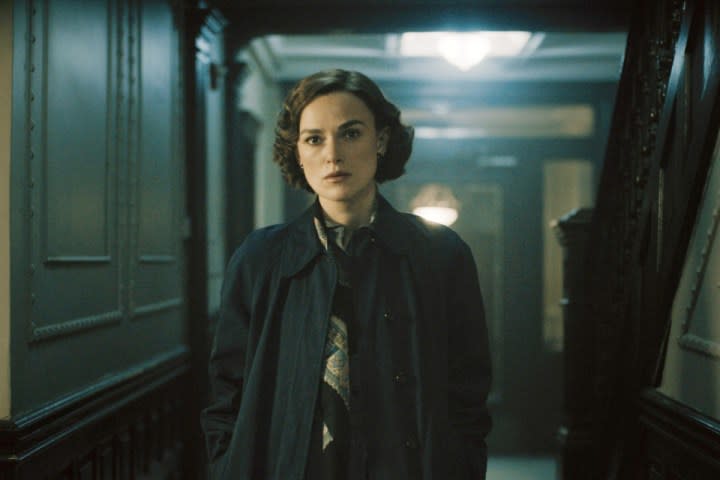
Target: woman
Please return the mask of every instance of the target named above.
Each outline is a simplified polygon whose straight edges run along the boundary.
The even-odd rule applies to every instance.
[[[329,69],[301,80],[287,97],[277,125],[274,157],[288,182],[318,195],[313,206],[291,223],[261,229],[251,233],[230,260],[223,288],[221,311],[209,366],[215,399],[202,415],[213,479],[382,479],[482,479],[485,475],[486,452],[484,439],[491,426],[485,403],[490,383],[490,363],[484,314],[474,261],[467,245],[451,230],[394,210],[378,192],[377,183],[400,177],[410,154],[413,130],[400,124],[400,112],[368,77],[356,72]]]

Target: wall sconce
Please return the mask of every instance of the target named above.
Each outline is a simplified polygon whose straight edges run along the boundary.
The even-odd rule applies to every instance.
[[[428,184],[422,187],[411,203],[413,213],[429,221],[449,226],[453,224],[458,218],[460,203],[454,195],[452,191],[448,186],[440,184]]]

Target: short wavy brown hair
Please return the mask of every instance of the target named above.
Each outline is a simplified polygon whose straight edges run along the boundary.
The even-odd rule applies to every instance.
[[[299,81],[287,95],[276,124],[273,157],[273,161],[279,164],[285,180],[292,186],[314,192],[306,180],[303,172],[299,165],[297,154],[297,146],[300,116],[305,107],[317,97],[338,91],[352,93],[362,100],[373,114],[377,132],[387,127],[389,134],[385,155],[379,160],[375,178],[380,183],[400,177],[405,171],[405,166],[411,154],[414,129],[401,123],[400,118],[400,111],[394,104],[387,100],[377,85],[361,72],[332,69],[318,72]]]

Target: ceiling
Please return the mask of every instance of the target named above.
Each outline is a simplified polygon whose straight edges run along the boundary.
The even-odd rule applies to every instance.
[[[341,68],[359,70],[379,82],[397,81],[492,82],[617,82],[621,71],[627,35],[623,32],[532,32],[529,41],[515,57],[487,57],[469,71],[462,71],[439,56],[413,57],[401,56],[398,46],[401,34],[350,34],[270,35],[254,39],[252,44],[255,54],[261,58],[270,76],[281,82],[291,82],[316,71],[328,68]]]
[[[401,108],[404,118],[418,127],[427,127],[428,138],[494,138],[506,136],[544,138],[555,136],[571,138],[593,136],[611,108],[624,59],[627,23],[634,0],[608,0],[602,3],[579,0],[366,0],[345,1],[307,0],[303,2],[276,0],[236,2],[219,2],[229,22],[230,53],[249,44],[249,51],[268,77],[287,88],[301,78],[323,69],[338,68],[361,71],[377,82],[389,98]],[[513,56],[488,56],[467,71],[462,71],[438,55],[404,56],[398,47],[402,33],[442,31],[472,32],[483,31],[527,31],[531,35],[524,47]]]
[[[306,0],[201,0],[202,4],[217,7],[228,20],[228,52],[236,52],[251,42],[271,76],[278,81],[289,83],[320,69],[336,67],[360,70],[379,82],[405,81],[458,82],[616,82],[621,70],[628,24],[636,0],[605,0],[601,2],[582,0]],[[397,39],[404,32],[459,31],[479,31],[525,31],[533,33],[530,40],[518,56],[489,58],[464,73],[438,57],[404,57],[398,54]]]
[[[398,47],[401,34],[331,34],[267,35],[253,40],[249,50],[272,80],[288,87],[301,78],[323,69],[338,68],[361,71],[377,82],[383,90],[403,111],[403,118],[417,127],[417,138],[471,139],[520,137],[529,138],[586,138],[593,135],[598,127],[596,110],[603,103],[606,109],[612,101],[623,63],[626,38],[625,32],[531,32],[529,40],[515,56],[498,57],[489,55],[474,67],[464,72],[438,55],[413,57],[403,56]]]

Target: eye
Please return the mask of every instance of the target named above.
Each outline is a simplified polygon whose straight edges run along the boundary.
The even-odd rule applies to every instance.
[[[359,129],[355,128],[349,128],[343,132],[343,136],[348,139],[355,139],[361,136],[361,132]]]
[[[322,138],[318,135],[311,135],[306,137],[305,136],[304,143],[311,145],[317,145],[321,143],[322,142]]]

